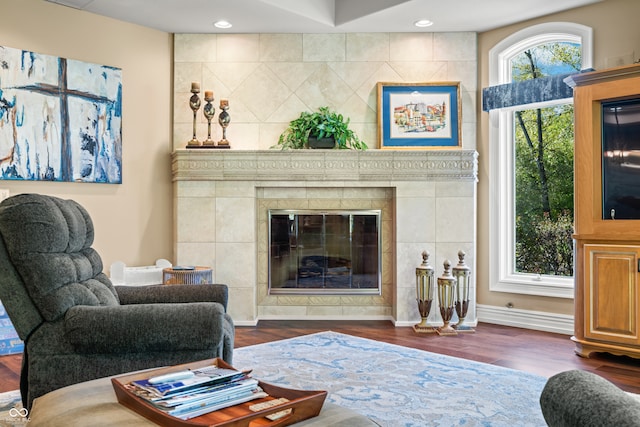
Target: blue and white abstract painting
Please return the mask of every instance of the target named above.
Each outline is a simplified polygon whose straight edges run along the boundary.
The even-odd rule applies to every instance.
[[[0,46],[0,180],[36,180],[69,182],[122,183],[122,74],[121,69]]]

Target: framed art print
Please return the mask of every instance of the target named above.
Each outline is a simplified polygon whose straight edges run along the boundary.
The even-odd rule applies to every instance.
[[[379,82],[377,86],[378,100],[377,99],[379,145],[380,149],[419,149],[452,148],[461,147],[461,113],[460,82],[424,83],[397,83]]]
[[[0,46],[0,180],[25,180],[122,184],[122,69],[110,66],[91,63],[4,46]]]

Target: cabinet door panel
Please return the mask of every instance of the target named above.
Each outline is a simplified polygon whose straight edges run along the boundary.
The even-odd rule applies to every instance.
[[[638,263],[640,248],[610,245],[585,245],[585,265],[587,273],[588,291],[585,299],[586,323],[585,337],[589,338],[629,344],[635,344],[639,343],[637,314],[638,306]]]

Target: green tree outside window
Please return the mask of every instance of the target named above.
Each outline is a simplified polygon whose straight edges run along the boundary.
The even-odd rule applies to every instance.
[[[513,113],[515,152],[515,271],[543,275],[573,276],[573,148],[574,140],[573,117],[573,104],[565,103],[543,108],[522,109]],[[537,45],[514,57],[511,62],[512,78],[514,82],[579,71],[581,67],[581,52],[579,43],[554,42]]]

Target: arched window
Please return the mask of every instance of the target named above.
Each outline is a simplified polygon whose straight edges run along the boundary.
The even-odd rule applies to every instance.
[[[499,43],[489,52],[491,86],[507,84],[510,93],[524,92],[520,98],[490,110],[490,240],[490,290],[516,293],[573,298],[573,99],[563,83],[555,94],[551,84],[566,75],[591,67],[592,33],[591,28],[576,24],[560,22],[536,25],[517,32]]]

